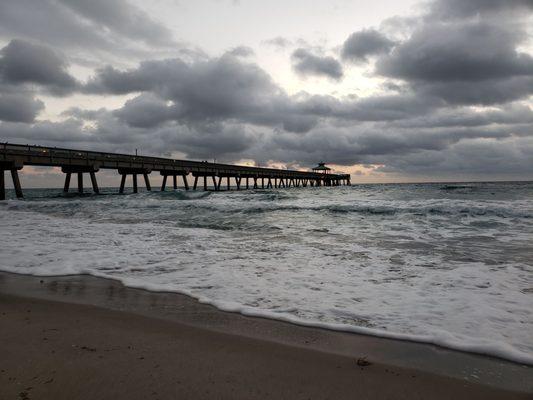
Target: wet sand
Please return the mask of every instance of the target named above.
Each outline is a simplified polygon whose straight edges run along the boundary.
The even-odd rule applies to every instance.
[[[232,399],[342,399],[346,398],[369,399],[533,399],[533,369],[493,358],[452,351],[433,346],[296,326],[287,323],[223,312],[185,296],[171,293],[155,293],[125,287],[114,281],[85,276],[39,278],[0,273],[0,399],[165,399],[169,398]]]

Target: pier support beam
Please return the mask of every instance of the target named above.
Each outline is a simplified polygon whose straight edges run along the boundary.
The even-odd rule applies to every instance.
[[[78,188],[78,192],[79,194],[83,194],[83,174],[82,172],[78,172],[77,174]]]
[[[143,175],[145,183],[146,189],[147,191],[151,191],[151,186],[149,180],[148,174],[147,173],[143,173]]]
[[[147,190],[151,190],[151,186],[149,181],[148,176],[151,172],[151,169],[139,168],[119,168],[118,171],[119,174],[122,175],[121,179],[121,183],[119,193],[124,193],[125,182],[127,175],[132,175],[133,187],[133,193],[138,193],[138,186],[137,175],[143,175],[145,180],[146,188]]]
[[[91,182],[93,188],[93,192],[96,194],[99,194],[99,190],[96,178],[95,172],[90,172],[90,176]]]
[[[198,187],[198,182],[199,178],[202,178],[203,182],[203,190],[206,191],[208,190],[207,183],[208,178],[211,177],[213,178],[215,175],[215,173],[211,171],[212,172],[193,172],[194,179],[193,190],[196,190]],[[217,189],[215,186],[215,190]]]
[[[22,191],[18,174],[18,170],[22,169],[22,164],[16,164],[12,162],[0,162],[0,200],[6,200],[5,177],[5,173],[8,169],[10,171],[16,196],[18,198],[23,198],[23,193]]]
[[[90,176],[91,183],[94,194],[99,194],[99,189],[96,178],[96,173],[99,169],[99,167],[95,165],[89,166],[79,166],[65,165],[61,167],[62,172],[65,173],[65,181],[63,191],[64,193],[68,193],[69,191],[72,174],[77,174],[77,191],[81,196],[84,192],[84,185],[83,174],[88,173]]]
[[[188,172],[186,171],[167,170],[163,170],[159,172],[163,178],[161,187],[161,191],[165,191],[168,177],[171,176],[173,181],[173,189],[176,190],[178,189],[177,180],[177,176],[182,176],[184,184],[185,190],[189,190],[189,188],[186,176]],[[147,184],[147,189],[150,190],[149,187],[149,181]]]
[[[18,173],[18,169],[14,168],[13,167],[10,171],[17,199],[18,198],[23,198],[23,193],[22,191]],[[4,193],[3,197],[5,200],[5,193],[4,184],[0,184],[2,188],[0,191],[3,189]],[[4,172],[2,169],[0,173],[2,176],[2,178],[4,178]],[[2,195],[0,192],[0,197],[1,199]],[[5,183],[5,179],[2,179],[4,181]]]

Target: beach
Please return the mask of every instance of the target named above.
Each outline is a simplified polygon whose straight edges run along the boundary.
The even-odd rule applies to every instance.
[[[150,292],[126,287],[115,281],[85,276],[49,277],[43,278],[0,273],[0,353],[0,398],[38,399],[126,399],[163,398],[248,399],[252,398],[323,399],[330,398],[393,399],[527,399],[533,395],[531,368],[497,359],[448,350],[433,346],[298,326],[277,321],[224,312],[179,294]]]

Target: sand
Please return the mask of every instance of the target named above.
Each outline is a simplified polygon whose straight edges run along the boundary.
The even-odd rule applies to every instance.
[[[345,399],[533,399],[532,369],[495,359],[436,348],[431,346],[295,326],[290,324],[222,312],[184,296],[125,288],[116,282],[89,277],[36,278],[0,273],[0,399]]]

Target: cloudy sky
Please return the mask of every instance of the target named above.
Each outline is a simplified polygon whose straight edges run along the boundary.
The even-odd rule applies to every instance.
[[[0,5],[0,141],[123,152],[203,160],[297,168],[307,168],[323,160],[340,170],[352,173],[354,182],[533,179],[533,0],[433,0],[429,1],[279,0],[153,0],[1,0]],[[53,174],[25,167],[26,179],[39,175],[40,182],[54,182]]]

